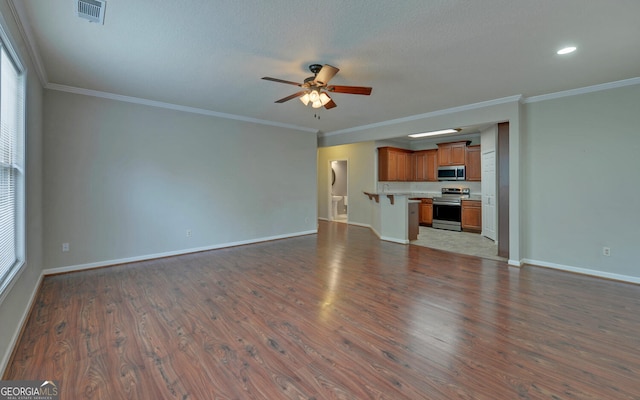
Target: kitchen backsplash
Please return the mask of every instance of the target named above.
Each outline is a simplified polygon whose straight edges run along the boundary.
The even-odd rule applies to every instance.
[[[455,181],[440,181],[438,182],[378,182],[378,186],[377,188],[378,192],[430,192],[440,193],[443,187],[461,187],[470,189],[471,194],[477,195],[481,195],[481,182]]]

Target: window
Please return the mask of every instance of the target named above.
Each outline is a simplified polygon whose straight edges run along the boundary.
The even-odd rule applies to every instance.
[[[24,117],[25,113],[24,102],[24,72],[14,52],[8,47],[5,33],[0,28],[0,171],[0,300],[24,263]]]

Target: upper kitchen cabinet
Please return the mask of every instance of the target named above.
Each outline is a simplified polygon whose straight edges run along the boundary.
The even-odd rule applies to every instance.
[[[466,148],[469,142],[465,141],[461,141],[459,142],[454,142],[438,144],[438,166],[465,165]]]
[[[438,161],[437,156],[438,150],[434,149],[418,151],[413,153],[414,161],[414,175],[413,179],[416,181],[437,181],[437,173]]]
[[[382,147],[378,149],[378,181],[408,181],[412,180],[412,168],[413,158],[412,151],[408,150],[390,147]]]
[[[465,162],[466,168],[466,181],[481,181],[481,156],[480,145],[475,145],[466,147],[466,158]]]

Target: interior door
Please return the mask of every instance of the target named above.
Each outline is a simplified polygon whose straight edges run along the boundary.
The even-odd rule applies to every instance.
[[[482,154],[481,160],[482,168],[482,234],[486,237],[495,241],[497,236],[496,233],[496,221],[497,217],[496,210],[496,156],[495,151],[490,151]]]

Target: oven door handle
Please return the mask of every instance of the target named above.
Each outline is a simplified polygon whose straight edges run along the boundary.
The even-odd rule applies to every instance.
[[[456,202],[454,201],[450,202],[442,201],[433,201],[433,205],[445,205],[460,206],[461,204],[460,202]]]

